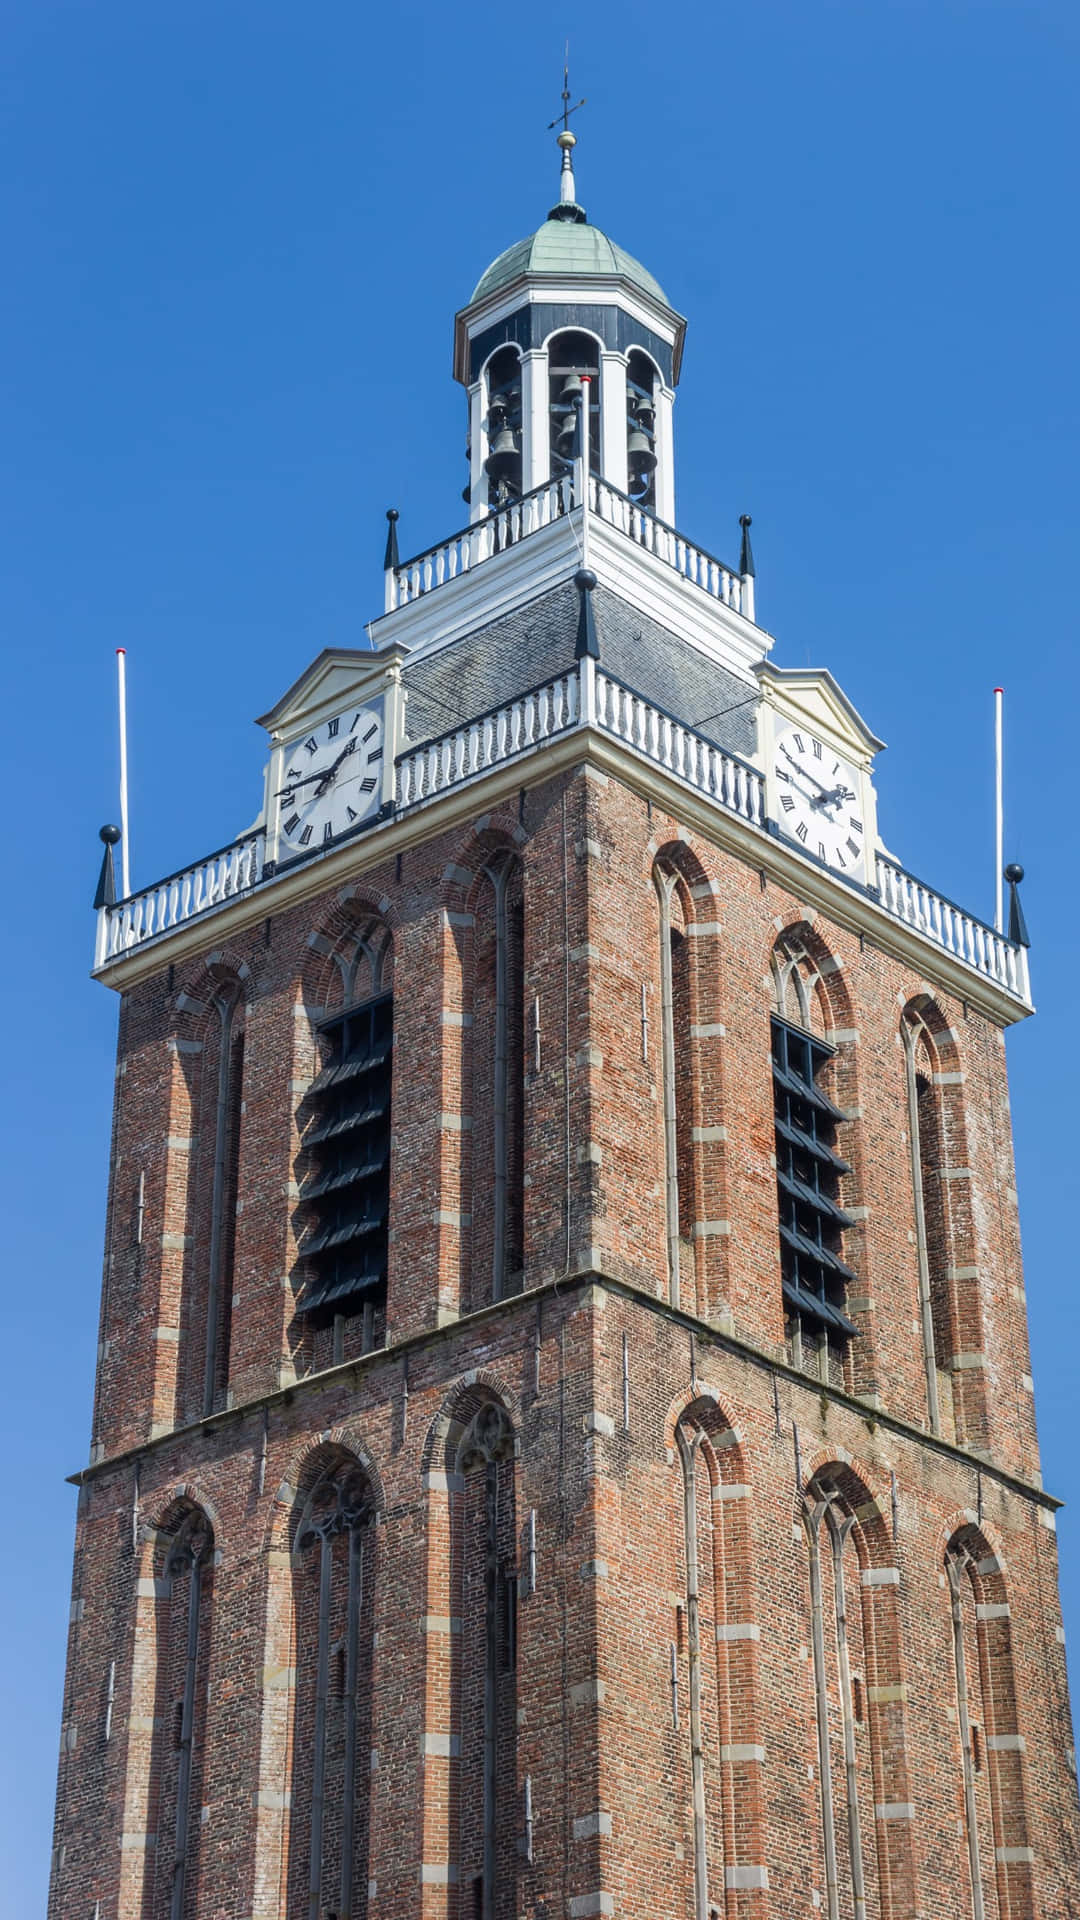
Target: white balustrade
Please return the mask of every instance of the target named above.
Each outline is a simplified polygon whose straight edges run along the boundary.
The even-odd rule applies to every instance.
[[[596,677],[597,721],[603,729],[666,769],[708,798],[758,827],[764,822],[764,781],[756,770],[688,728],[626,686],[598,671]]]
[[[590,479],[590,507],[597,517],[618,530],[714,598],[736,611],[742,611],[743,589],[739,574],[693,543],[594,474]]]
[[[1026,950],[1011,943],[1005,936],[961,909],[880,854],[877,859],[877,880],[881,905],[896,918],[1030,1005],[1030,990]]]
[[[442,584],[466,572],[565,515],[573,504],[571,478],[565,474],[520,498],[515,499],[426,552],[386,571],[386,612],[411,603]]]
[[[261,833],[246,838],[146,890],[99,911],[95,953],[95,968],[122,957],[127,951],[254,887],[262,879],[265,857],[265,837]]]
[[[585,659],[567,672],[444,735],[400,755],[397,762],[396,809],[399,813],[420,805],[575,728],[594,726],[713,803],[759,829],[766,830],[764,782],[760,773]],[[248,837],[157,885],[99,912],[95,960],[96,969],[258,885],[264,877],[265,837],[261,834]],[[877,899],[885,912],[1030,1006],[1027,952],[958,907],[881,854],[876,861]]]
[[[579,717],[579,680],[575,669],[448,734],[401,756],[397,764],[397,808],[408,808],[524,752],[575,725]]]

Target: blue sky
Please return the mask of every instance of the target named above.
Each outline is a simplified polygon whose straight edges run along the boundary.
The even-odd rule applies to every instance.
[[[357,645],[380,604],[384,508],[397,504],[406,552],[451,531],[463,517],[465,401],[450,377],[451,319],[491,256],[539,222],[557,192],[557,155],[545,125],[558,108],[563,35],[571,33],[580,192],[594,220],[650,267],[691,323],[676,418],[679,525],[733,559],[740,511],[753,513],[760,620],[776,634],[778,663],[828,665],[888,747],[878,776],[882,833],[906,864],[973,910],[993,912],[991,687],[1007,687],[1008,856],[1024,862],[1038,1014],[1008,1041],[1046,1484],[1080,1506],[1073,1419],[1080,1312],[1073,1274],[1073,1150],[1078,724],[1075,570],[1078,293],[1074,126],[1080,14],[1063,0],[758,0],[752,5],[467,8],[190,0],[182,10],[118,0],[4,6],[2,215],[7,267],[0,345],[8,935],[3,948],[12,1086],[3,1121],[9,1180],[6,1386],[0,1408],[14,1573],[2,1585],[1,1903],[17,1917],[44,1911],[74,1510],[64,1477],[85,1460],[95,1342],[116,1002],[88,980],[99,823],[115,816],[114,647],[129,648],[133,878],[141,884],[230,839],[257,811],[262,754],[253,723],[323,644]],[[1067,1625],[1080,1646],[1080,1521],[1070,1506],[1059,1527]]]

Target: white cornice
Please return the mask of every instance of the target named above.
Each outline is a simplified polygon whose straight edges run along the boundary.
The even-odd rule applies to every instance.
[[[527,270],[480,301],[456,312],[454,326],[454,376],[463,386],[469,383],[468,348],[472,338],[528,304],[597,304],[617,306],[673,348],[673,381],[678,381],[687,320],[674,309],[650,296],[639,284],[620,274],[577,275],[547,274]]]
[[[500,801],[580,763],[595,765],[674,816],[721,851],[731,854],[811,907],[905,965],[932,988],[944,989],[1004,1028],[1026,1017],[1033,1010],[992,980],[885,911],[871,896],[855,891],[765,831],[720,808],[612,736],[584,727],[551,739],[539,747],[445,791],[438,798],[324,854],[315,855],[166,933],[131,949],[96,971],[96,977],[120,992],[283,911],[330,892],[401,853],[498,805]]]

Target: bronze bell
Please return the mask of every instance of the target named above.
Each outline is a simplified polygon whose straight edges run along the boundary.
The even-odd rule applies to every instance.
[[[576,412],[571,408],[559,421],[554,438],[555,450],[561,457],[568,460],[573,458],[577,433],[577,421]]]
[[[583,384],[580,375],[576,373],[571,373],[565,378],[560,394],[560,402],[564,405],[575,407],[580,403],[583,392]]]
[[[641,478],[653,471],[657,464],[657,459],[648,435],[639,425],[629,433],[627,445],[628,467],[632,477]]]
[[[520,454],[514,433],[509,425],[503,425],[492,442],[489,454],[484,464],[486,472],[490,479],[498,481],[515,478],[520,470]]]
[[[651,395],[643,394],[634,397],[632,404],[632,413],[637,426],[649,432],[653,430],[655,423],[655,405]]]

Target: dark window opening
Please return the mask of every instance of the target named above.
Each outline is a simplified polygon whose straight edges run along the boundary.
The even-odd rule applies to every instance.
[[[549,346],[549,403],[551,446],[551,471],[554,478],[573,473],[574,463],[580,455],[580,428],[584,395],[588,393],[589,433],[589,470],[598,474],[600,469],[599,349],[595,339],[586,334],[570,331],[557,336]],[[586,389],[583,382],[587,376],[592,384]]]
[[[485,463],[489,503],[493,510],[522,495],[522,405],[521,364],[515,349],[506,346],[494,356],[488,367],[488,406],[487,421],[488,453]]]
[[[310,1272],[296,1309],[317,1326],[362,1313],[365,1351],[375,1344],[377,1327],[384,1321],[387,1250],[393,1020],[393,997],[386,993],[322,1022],[321,1033],[329,1056],[309,1095],[313,1115],[302,1142],[311,1158],[300,1201],[311,1211],[300,1252]]]
[[[833,1360],[842,1364],[848,1338],[859,1330],[846,1311],[846,1286],[857,1278],[842,1258],[842,1233],[852,1223],[840,1204],[840,1176],[851,1171],[835,1150],[837,1123],[844,1117],[819,1084],[819,1077],[835,1051],[815,1036],[775,1016],[772,1020],[772,1059],[782,1283],[790,1338],[797,1365],[816,1356],[822,1377],[829,1379]]]
[[[627,491],[636,503],[651,511],[656,511],[655,478],[657,463],[655,443],[656,410],[655,399],[656,374],[646,356],[637,351],[630,353],[627,372]]]

